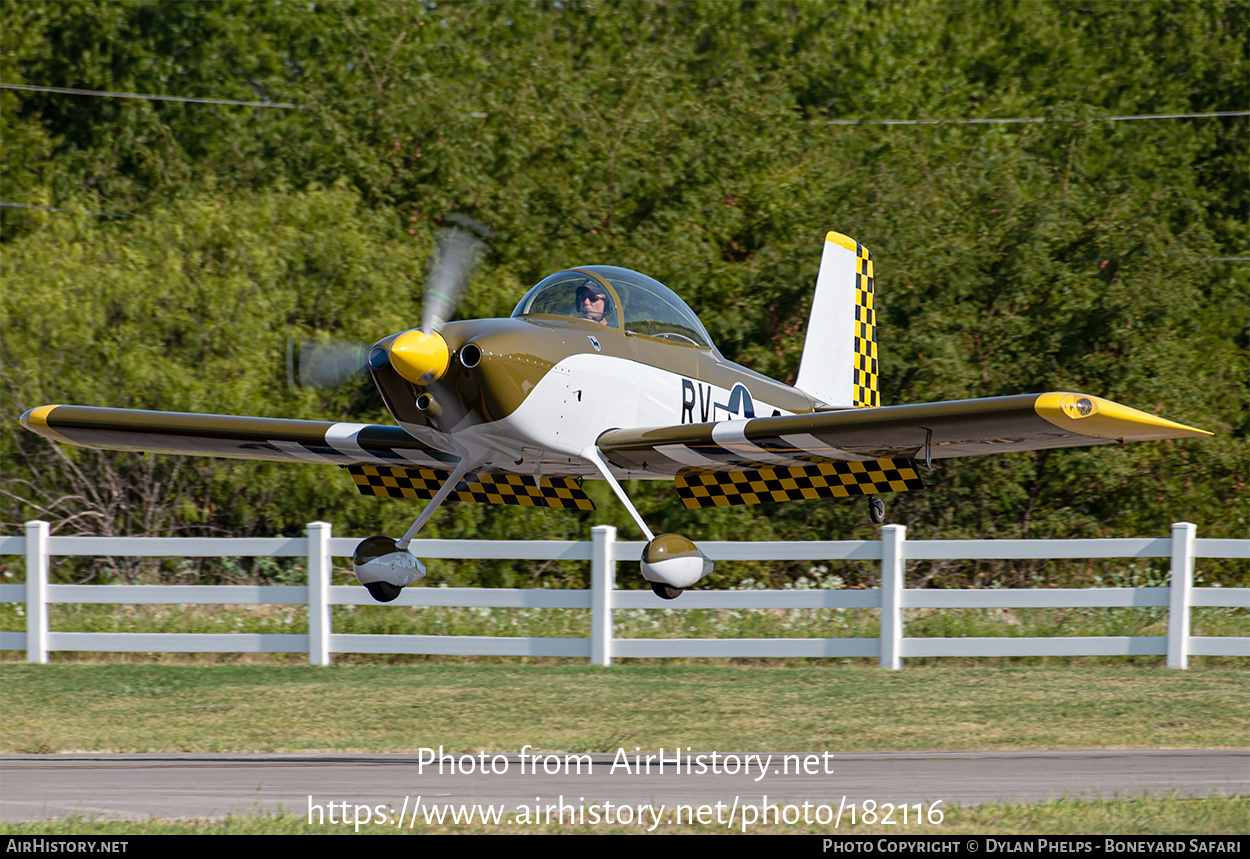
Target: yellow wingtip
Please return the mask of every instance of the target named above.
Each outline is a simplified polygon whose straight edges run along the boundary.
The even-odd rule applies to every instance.
[[[26,429],[48,438],[63,442],[73,444],[70,440],[48,425],[48,417],[51,412],[61,406],[59,404],[39,407],[29,410],[23,414],[19,420]]]
[[[1210,436],[1214,433],[1178,423],[1104,399],[1079,393],[1053,392],[1039,395],[1034,405],[1037,414],[1052,424],[1075,434],[1098,438],[1126,441],[1142,441],[1175,438]]]

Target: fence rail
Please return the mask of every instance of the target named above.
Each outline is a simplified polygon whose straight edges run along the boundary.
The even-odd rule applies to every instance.
[[[904,657],[1165,655],[1168,667],[1186,669],[1190,655],[1250,656],[1250,637],[1190,636],[1190,608],[1196,606],[1250,608],[1250,588],[1193,588],[1194,558],[1250,559],[1250,540],[1197,538],[1194,524],[1176,522],[1167,538],[1068,540],[906,540],[905,526],[885,525],[880,541],[748,542],[702,542],[701,547],[712,560],[868,560],[880,562],[882,587],[868,590],[690,591],[677,602],[662,601],[648,591],[616,590],[615,564],[640,557],[644,543],[617,540],[615,527],[595,526],[591,541],[494,541],[416,540],[410,546],[420,558],[578,560],[591,562],[591,589],[582,590],[407,587],[391,606],[523,607],[590,609],[590,638],[343,634],[332,632],[331,605],[375,605],[363,587],[331,585],[332,557],[351,556],[358,539],[332,537],[330,523],[312,522],[301,538],[160,538],[51,536],[46,521],[26,522],[25,536],[0,536],[0,555],[26,555],[26,583],[0,585],[0,602],[26,603],[26,632],[0,631],[0,650],[26,650],[28,662],[46,663],[51,651],[307,653],[311,664],[328,665],[333,653],[557,656],[589,659],[593,664],[610,665],[614,658],[708,657],[876,657],[883,668],[900,669]],[[875,638],[780,639],[619,639],[614,636],[613,610],[639,608],[706,609],[872,608],[881,611],[880,634]],[[1170,558],[1169,587],[1066,589],[921,590],[904,588],[906,562],[930,559],[1059,559],[1064,558]],[[1167,636],[905,638],[904,609],[1000,607],[1168,607]],[[52,604],[212,604],[307,605],[308,634],[62,633],[49,630],[48,605]],[[196,557],[306,557],[307,586],[59,585],[48,583],[51,556]]]

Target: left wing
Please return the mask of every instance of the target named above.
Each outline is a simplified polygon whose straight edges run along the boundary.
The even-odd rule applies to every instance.
[[[1212,434],[1085,394],[1057,392],[959,401],[843,410],[636,430],[620,429],[605,432],[598,440],[599,448],[613,466],[635,472],[675,477],[684,502],[689,508],[919,489],[920,481],[913,462],[967,456],[1174,438],[1208,436]]]
[[[31,409],[20,420],[27,429],[54,440],[78,446],[115,450],[289,462],[309,462],[338,465],[348,469],[361,493],[377,497],[430,499],[447,479],[459,458],[426,444],[396,426],[57,405]],[[576,477],[565,475],[519,475],[489,469],[468,474],[455,487],[450,498],[469,502],[589,510],[595,509]]]
[[[51,439],[79,446],[117,450],[288,462],[310,462],[339,465],[415,466],[450,470],[459,458],[425,444],[397,426],[391,426],[192,413],[183,413],[61,405],[52,405],[29,410],[21,418],[23,427]]]

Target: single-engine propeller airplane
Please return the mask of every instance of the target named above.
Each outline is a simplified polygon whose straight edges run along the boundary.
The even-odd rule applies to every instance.
[[[445,500],[588,510],[594,506],[581,487],[584,478],[605,480],[647,538],[640,569],[658,597],[674,599],[709,573],[713,565],[690,539],[672,534],[655,536],[621,487],[621,479],[673,480],[686,508],[867,495],[872,521],[884,519],[880,493],[923,489],[921,472],[937,459],[1211,434],[1084,393],[1060,392],[884,407],[879,401],[873,261],[867,248],[833,231],[826,236],[796,384],[793,388],[724,359],[698,318],[674,292],[645,274],[604,264],[572,268],[547,276],[525,294],[509,318],[448,322],[480,242],[462,229],[445,232],[427,289],[422,327],[385,336],[361,356],[397,426],[55,405],[34,408],[22,415],[23,426],[56,441],[102,449],[330,464],[346,467],[361,494],[430,500],[401,539],[369,536],[354,551],[355,574],[376,600],[388,602],[426,573],[408,545]]]

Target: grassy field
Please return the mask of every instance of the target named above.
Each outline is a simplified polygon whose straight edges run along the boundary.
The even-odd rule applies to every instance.
[[[1250,738],[1250,678],[1244,658],[1194,658],[1192,671],[1167,671],[1161,657],[907,660],[903,672],[882,672],[872,660],[636,660],[601,669],[576,660],[339,654],[332,668],[309,668],[303,654],[52,654],[53,665],[26,666],[21,652],[9,652],[0,664],[1,752],[43,753],[66,751],[169,752],[410,752],[427,745],[462,751],[515,752],[527,743],[545,751],[596,752],[637,745],[650,751],[664,742],[702,748],[784,751],[846,751],[951,749],[1244,748]],[[1245,799],[1205,798],[1057,802],[947,809],[942,834],[1217,834],[1250,832],[1250,806]],[[616,611],[616,634],[623,638],[778,638],[877,637],[879,614],[876,610],[723,611],[658,609]],[[1166,609],[908,610],[908,635],[931,637],[1165,635]],[[429,635],[588,636],[588,610],[341,606],[333,610],[337,632]],[[308,616],[302,606],[167,606],[53,605],[50,628],[65,631],[306,633]],[[297,815],[259,816],[217,821],[108,822],[81,820],[0,826],[5,834],[309,833],[307,822]],[[1243,609],[1194,609],[1194,635],[1250,636],[1250,614]],[[420,833],[572,833],[639,832],[639,827],[493,827],[480,825],[414,828]],[[0,629],[23,629],[22,605],[0,605]],[[828,833],[828,827],[771,825],[752,828],[757,833]],[[723,826],[666,827],[668,833],[726,834]],[[859,824],[853,834],[900,834],[896,828]],[[316,827],[315,833],[348,832],[348,828]]]
[[[210,664],[200,659],[182,664],[75,662],[37,666],[11,662],[0,665],[4,713],[0,751],[32,753],[71,751],[166,752],[338,751],[403,752],[440,744],[448,750],[514,752],[527,743],[546,751],[610,751],[627,743],[651,750],[663,742],[702,748],[784,751],[835,751],[958,749],[1244,748],[1250,733],[1250,677],[1241,665],[1174,671],[1152,664],[1035,664],[998,660],[921,665],[890,673],[864,664],[768,665],[647,663],[598,668],[581,664],[487,664],[450,661],[405,665],[338,665],[327,668],[277,664]],[[1250,802],[1213,796],[1203,800],[1145,798],[948,808],[940,834],[1250,834]],[[351,827],[311,827],[298,815],[258,816],[215,821],[110,822],[81,820],[0,825],[2,834],[348,833]],[[491,827],[479,824],[408,829],[413,833],[575,833],[640,832],[640,827],[566,826]],[[828,834],[830,827],[771,825],[752,828],[755,833]],[[667,826],[665,833],[729,834],[723,826]],[[862,823],[848,834],[916,834]],[[394,832],[390,827],[367,827],[361,831]]]
[[[74,663],[39,666],[11,663],[0,666],[5,711],[0,750],[11,752],[108,751],[407,751],[440,744],[449,750],[513,752],[526,743],[547,751],[611,751],[627,742],[647,748],[676,743],[701,748],[784,751],[810,750],[1045,749],[1245,747],[1250,731],[1250,677],[1242,666],[1178,671],[1139,665],[1014,665],[1001,660],[998,665],[936,664],[889,672],[857,665],[756,667],[735,665],[637,664],[601,668],[579,664],[497,664],[341,665],[325,668],[289,665],[137,664]]]

